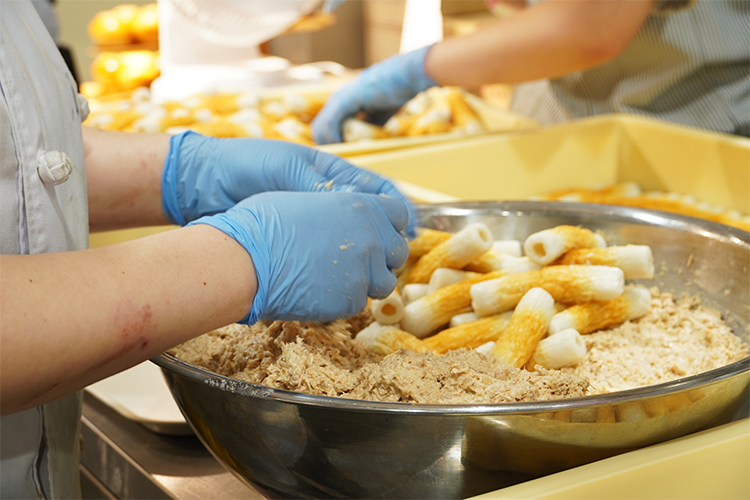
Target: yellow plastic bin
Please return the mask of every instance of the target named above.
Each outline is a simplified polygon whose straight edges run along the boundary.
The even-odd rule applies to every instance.
[[[508,500],[512,499],[541,500],[604,500],[627,499],[660,500],[717,500],[721,499],[736,500],[750,498],[750,420],[744,419],[681,438],[634,451],[475,497],[476,500]]]
[[[394,150],[363,154],[364,146],[348,160],[399,181],[407,194],[414,194],[417,201],[488,200],[522,199],[566,188],[587,188],[627,181],[636,182],[644,189],[692,195],[699,200],[750,215],[750,139],[724,134],[706,132],[629,115],[606,115],[551,127],[469,137],[464,136],[447,142],[436,137],[421,145],[407,144]],[[166,228],[140,228],[131,230],[91,234],[91,246],[99,246],[159,232]]]
[[[605,115],[531,131],[467,138],[453,142],[352,157],[349,161],[390,177],[411,183],[464,200],[499,200],[522,199],[566,188],[588,188],[628,181],[637,182],[644,191],[674,192],[693,196],[698,200],[750,214],[750,139],[724,134],[706,132],[629,115]]]

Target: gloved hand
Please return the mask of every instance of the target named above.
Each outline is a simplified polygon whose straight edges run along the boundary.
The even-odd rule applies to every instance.
[[[223,213],[198,219],[190,224],[208,224],[224,232],[239,242],[251,256],[257,275],[258,289],[249,314],[241,322],[251,324],[259,319],[276,320],[325,321],[351,316],[365,308],[367,297],[384,298],[395,289],[396,279],[393,270],[404,265],[408,252],[407,239],[400,233],[407,223],[408,213],[402,201],[393,197],[369,194],[340,192],[313,193],[269,192],[247,198]]]
[[[375,123],[382,124],[402,106],[420,92],[437,85],[436,81],[425,73],[424,62],[430,46],[403,54],[393,56],[364,70],[356,80],[333,94],[311,124],[314,139],[317,144],[342,143],[342,125],[345,120],[363,111],[370,115],[368,121]]]
[[[164,213],[170,222],[183,225],[200,217],[225,211],[244,199],[256,194],[269,191],[348,191],[387,195],[401,200],[407,205],[410,215],[406,234],[413,239],[417,213],[412,203],[387,179],[375,173],[356,167],[339,157],[305,146],[284,141],[257,139],[221,139],[188,132],[172,137],[162,179],[162,204]]]

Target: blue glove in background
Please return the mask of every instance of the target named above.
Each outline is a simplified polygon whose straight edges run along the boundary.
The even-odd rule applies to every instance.
[[[403,105],[419,93],[431,87],[436,86],[437,82],[425,73],[424,66],[425,57],[431,46],[423,48],[400,55],[393,56],[364,70],[354,82],[345,86],[331,96],[311,124],[314,140],[318,144],[342,143],[342,125],[345,120],[363,111],[372,116],[376,115],[379,119],[370,121],[383,122],[397,111]]]
[[[165,215],[170,222],[181,225],[205,216],[223,212],[248,197],[267,191],[348,191],[387,195],[398,198],[406,204],[410,214],[406,235],[414,238],[417,213],[411,201],[398,190],[391,181],[375,173],[356,167],[338,156],[322,152],[306,146],[285,141],[262,139],[223,139],[204,136],[191,131],[170,138],[170,150],[165,164],[162,182],[162,204]]]
[[[250,324],[260,320],[329,321],[354,315],[366,307],[367,297],[386,298],[396,286],[395,270],[402,266],[408,256],[408,243],[402,233],[407,222],[408,212],[402,201],[396,198],[380,195],[340,192],[310,193],[288,192],[269,192],[247,198],[221,214],[201,218],[189,224],[208,224],[224,232],[239,242],[251,255],[258,280],[258,289],[249,314],[240,322]]]

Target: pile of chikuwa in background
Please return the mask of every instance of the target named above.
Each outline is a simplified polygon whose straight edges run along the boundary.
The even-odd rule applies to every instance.
[[[673,192],[651,191],[644,191],[636,182],[622,182],[614,184],[592,188],[573,188],[563,189],[534,197],[534,199],[568,202],[606,204],[657,210],[699,218],[731,226],[750,232],[750,215],[701,201],[692,196]]]
[[[281,139],[308,145],[314,145],[309,124],[325,103],[328,95],[308,94],[292,91],[281,94],[258,91],[206,93],[195,95],[183,100],[154,104],[147,88],[139,88],[116,98],[103,98],[92,102],[92,111],[84,125],[102,129],[135,132],[157,132],[178,133],[185,130],[192,130],[209,136],[229,138],[243,137]],[[344,124],[343,136],[345,142],[393,137],[402,137],[444,133],[476,134],[486,130],[477,112],[467,102],[464,91],[456,87],[433,87],[408,102],[382,127],[370,124],[358,118],[352,118]]]

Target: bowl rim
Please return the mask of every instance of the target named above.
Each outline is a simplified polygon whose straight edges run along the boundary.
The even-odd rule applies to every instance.
[[[444,415],[474,415],[479,416],[542,413],[612,405],[644,400],[706,387],[750,372],[750,356],[719,368],[659,384],[602,394],[542,401],[468,404],[428,404],[370,401],[315,395],[268,387],[221,375],[181,360],[166,352],[150,359],[165,372],[170,372],[239,395],[300,405],[331,408],[343,411],[385,413],[410,413]],[[698,233],[737,245],[746,246],[750,254],[750,232],[731,226],[685,215],[643,208],[575,202],[511,200],[507,201],[468,201],[422,204],[415,205],[420,213],[436,213],[448,215],[482,215],[481,211],[488,213],[510,215],[514,212],[525,217],[543,212],[547,216],[575,215],[579,217],[591,216],[600,219],[613,219],[620,222],[632,222]]]
[[[513,212],[525,216],[541,213],[550,216],[558,216],[573,215],[596,218],[612,218],[622,222],[633,222],[684,230],[696,233],[709,233],[715,237],[728,240],[738,244],[750,245],[750,233],[739,228],[700,218],[665,211],[620,205],[553,201],[521,200],[507,200],[501,201],[478,200],[421,204],[415,204],[420,214],[433,212],[450,215],[457,215],[468,213],[480,215],[479,210],[489,213],[501,213],[509,216]]]
[[[381,413],[401,413],[471,415],[481,416],[544,413],[612,405],[645,400],[707,387],[750,372],[750,356],[719,368],[675,380],[653,385],[608,393],[543,401],[461,404],[432,404],[368,401],[339,397],[315,395],[268,387],[221,375],[183,361],[168,353],[163,353],[150,360],[163,370],[238,395],[305,406],[323,407],[342,410]]]

